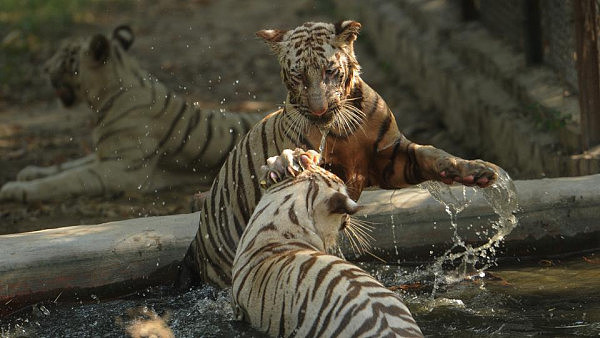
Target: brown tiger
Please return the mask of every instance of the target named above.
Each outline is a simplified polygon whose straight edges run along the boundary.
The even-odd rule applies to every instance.
[[[323,166],[341,178],[347,185],[350,197],[356,201],[365,187],[376,186],[387,189],[401,188],[429,180],[438,180],[449,184],[455,181],[467,185],[489,186],[497,179],[496,165],[479,160],[463,160],[434,147],[415,144],[404,137],[398,129],[394,116],[382,98],[361,79],[359,65],[354,54],[353,45],[361,25],[354,21],[344,21],[336,24],[310,22],[291,30],[262,30],[256,34],[266,41],[278,57],[281,68],[281,75],[288,92],[284,108],[269,115],[252,129],[231,152],[202,204],[202,213],[198,231],[186,255],[185,265],[192,268],[192,276],[222,286],[231,285],[231,269],[237,244],[262,194],[257,178],[260,167],[269,157],[281,154],[283,149],[318,149],[323,143]],[[183,269],[180,281],[187,281],[188,269]]]
[[[93,135],[94,153],[86,157],[51,167],[27,167],[18,173],[18,181],[6,183],[0,191],[0,200],[13,199],[23,201],[58,199],[73,195],[98,195],[127,191],[151,192],[169,187],[187,184],[210,184],[232,148],[264,114],[237,114],[203,110],[185,101],[183,97],[172,92],[154,77],[139,67],[137,61],[127,52],[134,40],[133,31],[127,26],[118,26],[110,38],[100,34],[84,40],[68,40],[62,43],[55,55],[46,63],[46,70],[59,98],[65,106],[70,107],[80,101],[86,102],[95,113],[96,119]]]
[[[349,196],[343,182],[338,177],[318,166],[319,156],[314,152],[304,153],[298,149],[294,152],[287,150],[277,159],[271,158],[264,186],[268,187],[257,206],[240,240],[233,264],[232,303],[237,320],[246,320],[253,326],[273,337],[418,337],[423,335],[411,314],[398,295],[386,288],[374,278],[358,267],[342,259],[326,253],[336,247],[336,241],[339,232],[354,225],[349,216],[357,211],[359,207]],[[294,166],[303,171],[297,174]]]

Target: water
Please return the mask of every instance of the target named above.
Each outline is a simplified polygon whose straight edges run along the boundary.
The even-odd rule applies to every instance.
[[[578,256],[567,260],[534,262],[517,266],[494,267],[488,270],[484,278],[474,278],[450,285],[440,285],[435,300],[429,296],[434,284],[426,281],[419,284],[405,285],[409,281],[406,277],[414,272],[414,267],[370,263],[361,265],[388,286],[396,286],[422,329],[425,335],[470,337],[495,335],[517,337],[533,335],[550,336],[600,336],[600,289],[598,283],[600,258],[593,256]],[[228,291],[217,291],[210,286],[181,293],[167,288],[153,288],[124,299],[107,301],[88,299],[86,304],[48,303],[29,307],[20,312],[0,320],[0,337],[7,337],[119,337],[124,336],[125,330],[118,320],[126,321],[128,311],[144,307],[169,318],[166,322],[176,337],[264,337],[247,325],[233,320]],[[403,291],[398,286],[408,289]]]
[[[172,331],[176,337],[265,337],[244,323],[234,321],[229,292],[207,287],[191,290],[184,293],[166,287],[149,289],[124,299],[100,302],[89,299],[74,304],[58,303],[39,304],[27,308],[0,321],[0,337],[120,337],[125,336],[126,328],[131,322],[130,313],[138,313],[141,308],[165,318],[164,322]],[[46,310],[39,310],[42,306]]]
[[[319,151],[318,152],[321,156],[323,159],[323,155],[322,155],[325,148],[326,143],[326,139],[329,132],[329,129],[321,128],[319,128],[320,133],[321,131],[322,136],[319,147]]]
[[[485,270],[494,265],[496,261],[495,253],[501,242],[517,225],[515,214],[518,209],[517,193],[513,182],[509,176],[504,170],[500,169],[497,181],[491,186],[484,189],[462,187],[461,194],[457,197],[447,185],[439,182],[430,181],[424,182],[421,186],[429,191],[432,197],[444,205],[454,231],[452,239],[453,245],[443,254],[435,259],[434,263],[416,274],[414,278],[421,278],[425,275],[433,275],[435,279],[432,294],[432,299],[441,283],[452,283],[475,276],[483,276]],[[489,236],[485,244],[478,246],[467,244],[460,235],[457,220],[458,215],[470,205],[473,195],[480,192],[498,217],[497,220],[490,221],[490,228],[481,236]]]
[[[387,286],[401,286],[407,291],[400,291],[425,335],[468,337],[477,337],[494,335],[515,337],[534,336],[600,336],[600,289],[597,284],[600,277],[600,259],[579,256],[564,260],[532,262],[515,266],[503,266],[490,268],[482,277],[469,278],[456,283],[440,285],[435,298],[431,298],[431,293],[434,287],[433,281],[414,283],[412,276],[415,268],[369,264],[362,265],[366,270],[371,272]]]

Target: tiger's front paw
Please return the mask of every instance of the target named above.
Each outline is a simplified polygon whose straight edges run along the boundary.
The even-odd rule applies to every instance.
[[[26,202],[29,194],[30,194],[30,186],[27,182],[11,181],[4,184],[0,190],[0,200],[6,201],[9,200],[24,202]]]
[[[447,184],[451,184],[454,182],[460,183],[467,186],[477,186],[483,188],[487,187],[493,184],[498,177],[498,167],[492,163],[481,160],[466,160],[455,157],[446,157],[439,159],[436,163],[440,181]]]
[[[312,165],[318,165],[321,159],[320,154],[313,150],[306,151],[299,148],[294,149],[296,150],[286,149],[282,151],[281,155],[271,157],[267,159],[267,164],[261,167],[263,172],[263,176],[259,183],[265,189],[287,178],[295,177],[298,174],[307,168]]]

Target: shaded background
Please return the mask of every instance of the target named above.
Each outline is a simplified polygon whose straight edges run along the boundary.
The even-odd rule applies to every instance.
[[[534,178],[577,175],[600,172],[599,149],[582,149],[580,140],[575,38],[576,24],[573,2],[560,0],[536,1],[527,0],[493,1],[488,0],[366,1],[307,0],[287,2],[226,0],[150,1],[100,0],[3,0],[0,10],[0,185],[15,179],[17,172],[29,164],[47,166],[83,156],[92,151],[89,137],[94,114],[84,105],[68,110],[61,107],[41,69],[63,38],[111,32],[118,24],[132,25],[136,39],[130,51],[143,67],[155,75],[170,88],[206,108],[236,111],[273,111],[284,101],[285,95],[276,58],[253,33],[263,28],[292,28],[306,21],[336,21],[349,18],[363,22],[363,29],[356,45],[358,59],[363,67],[363,78],[383,96],[394,112],[401,130],[413,141],[434,145],[464,158],[480,158],[498,163],[515,178]],[[187,187],[146,195],[131,193],[98,197],[81,197],[55,202],[40,202],[29,204],[1,202],[0,207],[0,234],[137,217],[188,212],[192,194],[207,187]]]
[[[328,1],[295,1],[291,2],[255,1],[141,1],[12,0],[4,1],[0,10],[0,34],[2,50],[0,60],[0,185],[15,179],[17,172],[29,164],[48,166],[86,155],[92,151],[89,135],[92,127],[93,114],[84,104],[68,110],[60,106],[42,70],[42,65],[55,51],[61,39],[74,36],[87,37],[97,33],[110,34],[113,28],[124,23],[131,25],[137,37],[130,51],[143,67],[155,75],[170,88],[207,108],[240,111],[260,110],[266,112],[274,111],[285,99],[284,87],[280,79],[278,62],[265,44],[253,34],[258,30],[268,28],[292,28],[306,21],[335,21],[343,18],[335,14],[333,4]],[[0,203],[0,234],[27,231],[58,226],[99,223],[110,220],[188,212],[192,194],[208,187],[182,187],[174,191],[164,191],[155,195],[127,194],[118,196],[82,197],[56,202],[40,202],[27,205],[4,202]],[[444,140],[443,128],[434,120],[425,119],[410,91],[398,78],[389,74],[373,56],[367,39],[361,38],[357,44],[357,53],[364,69],[364,78],[382,93],[395,112],[409,119],[419,118],[419,123],[405,123],[409,130],[427,134],[421,138]]]

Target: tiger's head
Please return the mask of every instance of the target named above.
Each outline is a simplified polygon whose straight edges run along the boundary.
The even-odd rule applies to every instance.
[[[320,128],[333,129],[345,134],[351,133],[362,121],[364,114],[352,104],[350,96],[353,86],[359,79],[360,67],[355,56],[353,44],[359,32],[361,24],[355,21],[346,20],[336,24],[308,22],[294,29],[288,31],[275,29],[263,30],[255,33],[267,43],[278,57],[281,68],[281,77],[288,91],[286,102],[286,112],[295,117],[300,125],[316,125]]]
[[[334,174],[313,163],[296,177],[293,184],[300,187],[301,192],[297,192],[296,196],[304,196],[300,198],[306,204],[307,220],[313,230],[322,240],[326,250],[331,251],[336,248],[340,232],[342,232],[356,243],[368,244],[362,233],[365,229],[363,224],[351,216],[362,208],[349,197],[346,186],[342,180]]]
[[[44,65],[44,71],[48,74],[51,84],[60,100],[67,108],[83,100],[87,100],[91,104],[98,100],[99,96],[117,87],[127,87],[133,76],[127,76],[127,68],[132,65],[137,69],[137,65],[125,52],[132,44],[135,39],[130,26],[122,25],[115,28],[110,39],[100,33],[88,39],[69,39],[62,41],[58,50]]]
[[[356,222],[350,216],[355,214],[361,207],[351,199],[344,183],[341,179],[332,173],[316,165],[311,165],[304,171],[298,175],[299,180],[307,179],[306,201],[310,204],[307,206],[308,216],[312,223],[317,234],[323,241],[326,250],[331,251],[337,246],[337,242],[340,232],[344,232],[348,235],[354,235],[348,231],[352,231]]]

